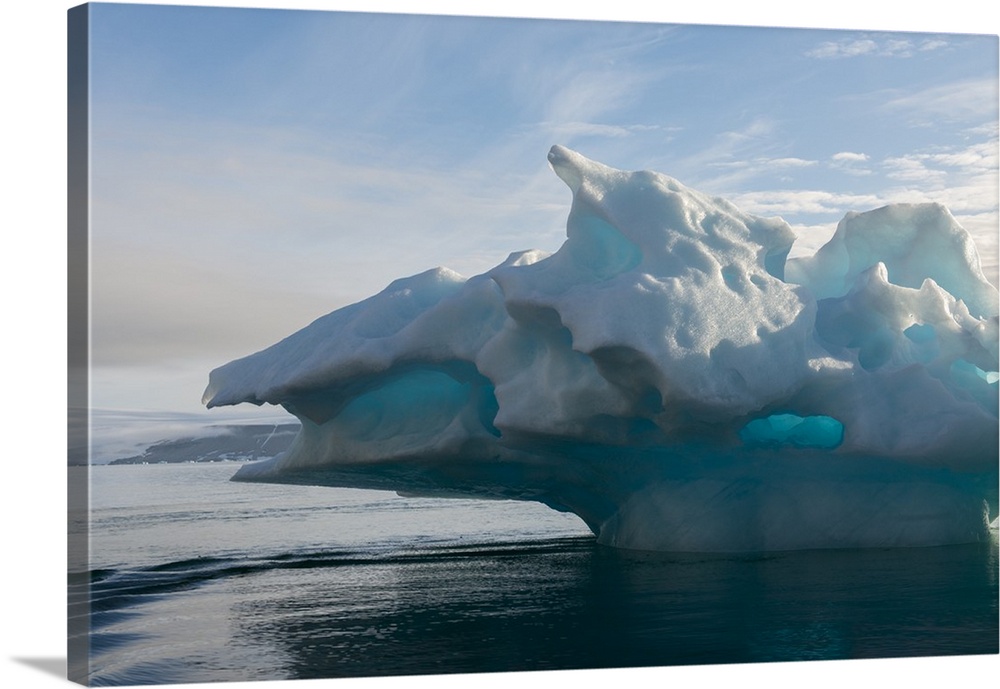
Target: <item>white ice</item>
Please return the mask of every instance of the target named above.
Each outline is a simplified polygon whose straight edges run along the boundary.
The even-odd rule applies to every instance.
[[[604,544],[650,550],[749,551],[823,547],[912,546],[983,540],[997,509],[998,421],[998,292],[983,276],[972,239],[943,206],[934,204],[896,205],[846,216],[829,242],[812,256],[786,259],[796,236],[784,220],[758,218],[655,172],[620,172],[556,145],[547,158],[573,193],[565,243],[556,253],[519,252],[485,274],[467,279],[442,267],[396,281],[374,297],[331,313],[267,349],[213,370],[204,400],[210,407],[243,403],[280,405],[301,419],[303,428],[289,453],[241,468],[235,480],[377,487],[409,493],[535,500],[580,515]]]

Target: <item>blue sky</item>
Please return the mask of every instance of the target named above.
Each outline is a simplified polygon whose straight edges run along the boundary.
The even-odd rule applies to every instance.
[[[519,249],[556,250],[563,240],[570,193],[545,164],[548,147],[558,142],[620,169],[656,169],[698,189],[728,198],[752,213],[784,216],[800,234],[800,252],[815,250],[845,213],[900,201],[940,201],[977,237],[988,278],[997,281],[997,44],[995,36],[727,27],[97,4],[92,14],[93,272],[95,406],[195,410],[210,368],[269,345],[324,313],[377,292],[393,279],[442,264],[469,276],[485,270]]]

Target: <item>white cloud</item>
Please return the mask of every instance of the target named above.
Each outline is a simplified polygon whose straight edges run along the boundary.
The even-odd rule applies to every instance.
[[[916,51],[929,51],[943,48],[948,45],[946,41],[939,39],[927,39],[915,45],[909,38],[886,37],[879,40],[872,38],[850,38],[837,41],[827,41],[806,52],[806,56],[818,59],[839,59],[866,56],[901,58],[908,58],[913,56]]]
[[[917,156],[904,156],[888,159],[883,162],[883,167],[887,176],[891,179],[914,184],[919,184],[927,187],[940,188],[948,176],[944,171],[931,169]]]
[[[986,277],[995,286],[1000,286],[1000,235],[997,231],[998,223],[1000,223],[1000,214],[996,210],[989,212],[967,214],[963,213],[954,213],[956,220],[974,237],[981,262],[981,267]]]
[[[793,157],[784,157],[786,158],[763,159],[757,159],[756,163],[766,166],[798,168],[809,167],[816,165],[817,161]]]
[[[905,183],[906,187],[893,193],[897,196],[904,193],[909,196],[919,196],[944,203],[954,212],[972,212],[993,211],[997,208],[998,164],[998,142],[994,139],[962,148],[944,149],[928,152],[920,152],[886,159],[883,163],[886,174],[890,179]]]
[[[927,39],[920,44],[919,49],[920,50],[925,52],[935,50],[946,47],[948,45],[947,41],[936,39]]]
[[[846,152],[839,152],[831,156],[832,160],[839,162],[845,162],[849,163],[860,162],[865,162],[869,160],[869,155],[862,153],[849,152],[845,151]]]
[[[837,42],[828,41],[822,43],[815,48],[807,52],[806,55],[813,58],[826,59],[852,57],[873,53],[878,50],[878,45],[870,39],[850,39]]]
[[[885,56],[906,57],[912,56],[913,52],[913,45],[909,40],[903,39],[890,39],[885,42],[881,48],[880,54]]]
[[[866,164],[869,160],[868,154],[845,151],[834,154],[831,158],[830,167],[843,173],[855,176],[866,176],[872,174],[872,170]]]
[[[789,254],[789,259],[804,256],[811,256],[831,238],[835,232],[838,222],[830,222],[821,224],[808,225],[804,224],[790,224],[796,235],[796,239]]]

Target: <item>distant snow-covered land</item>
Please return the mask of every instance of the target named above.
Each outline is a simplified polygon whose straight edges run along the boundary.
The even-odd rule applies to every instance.
[[[109,464],[137,464],[236,461],[249,461],[274,457],[288,449],[299,429],[298,423],[280,425],[276,424],[222,425],[205,428],[202,435],[158,441],[149,446],[140,454],[112,460]]]

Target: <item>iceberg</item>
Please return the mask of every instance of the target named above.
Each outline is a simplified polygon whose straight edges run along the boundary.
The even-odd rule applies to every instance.
[[[279,405],[300,419],[302,428],[286,453],[241,467],[233,480],[379,488],[404,494],[530,500],[579,515],[603,545],[664,551],[743,552],[813,548],[918,546],[983,541],[997,512],[998,440],[998,290],[985,279],[973,241],[943,205],[903,204],[845,216],[830,241],[811,256],[788,258],[796,235],[783,219],[757,217],[656,172],[617,170],[555,145],[547,161],[572,192],[565,242],[557,252],[520,251],[486,273],[468,278],[442,267],[401,279],[364,301],[334,311],[271,347],[213,370],[203,400],[208,407],[246,403]]]

